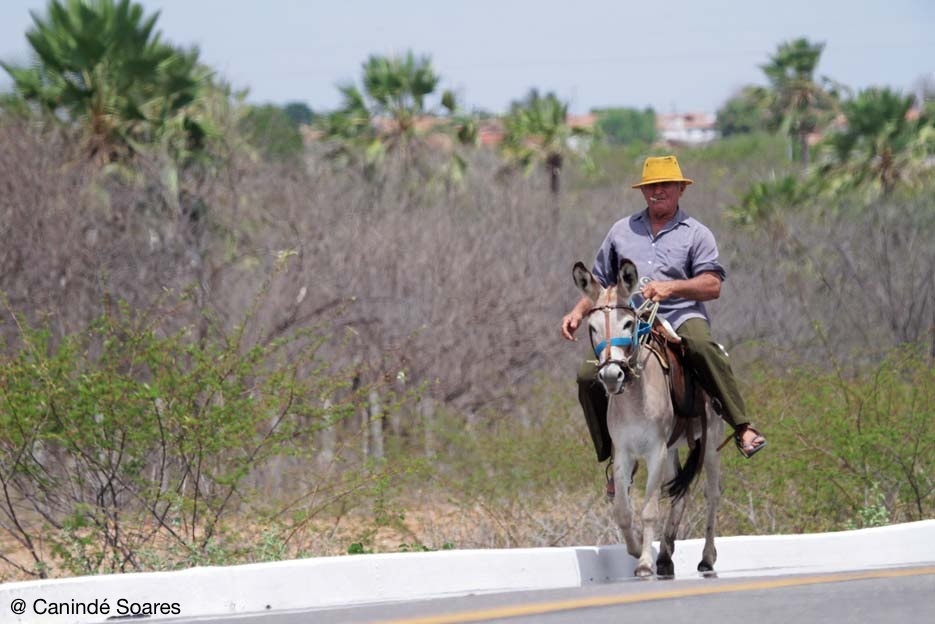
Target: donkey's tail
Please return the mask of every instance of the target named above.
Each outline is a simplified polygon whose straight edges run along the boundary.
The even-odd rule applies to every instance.
[[[703,462],[704,446],[700,443],[696,443],[689,453],[684,465],[680,466],[678,471],[673,479],[664,484],[664,489],[667,495],[677,500],[681,498],[687,494],[693,481],[700,471]]]

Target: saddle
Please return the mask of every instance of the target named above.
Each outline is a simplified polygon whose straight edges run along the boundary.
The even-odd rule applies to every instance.
[[[688,440],[689,448],[694,445],[695,420],[700,420],[703,439],[707,424],[707,415],[705,409],[705,395],[701,386],[685,363],[685,346],[681,339],[664,319],[657,318],[650,332],[650,336],[645,345],[655,356],[664,370],[668,381],[675,417],[675,425],[668,441],[670,447],[684,434]]]

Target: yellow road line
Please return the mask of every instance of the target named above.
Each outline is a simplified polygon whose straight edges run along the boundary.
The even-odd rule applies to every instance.
[[[601,607],[657,600],[736,592],[869,579],[894,578],[910,576],[935,574],[935,566],[896,569],[795,577],[733,583],[720,585],[701,585],[617,596],[602,596],[509,606],[451,614],[426,616],[385,621],[384,624],[448,624],[535,615],[586,608]]]

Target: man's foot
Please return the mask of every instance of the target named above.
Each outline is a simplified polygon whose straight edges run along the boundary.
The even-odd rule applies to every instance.
[[[734,436],[739,452],[748,459],[765,447],[767,443],[766,439],[757,430],[750,426],[746,425],[738,429]]]

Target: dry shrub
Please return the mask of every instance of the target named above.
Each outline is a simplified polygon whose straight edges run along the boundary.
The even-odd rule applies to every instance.
[[[396,539],[432,547],[505,546],[614,542],[615,529],[600,503],[602,470],[595,465],[571,379],[587,347],[561,340],[558,321],[578,297],[569,272],[575,260],[589,262],[613,221],[642,208],[639,194],[628,186],[639,175],[640,159],[629,157],[599,184],[570,179],[563,196],[553,197],[543,177],[501,177],[493,155],[478,150],[462,185],[443,179],[432,166],[413,173],[392,160],[380,174],[339,170],[313,152],[301,163],[270,164],[235,151],[212,165],[180,168],[157,152],[141,156],[132,166],[101,171],[85,165],[69,136],[8,121],[0,126],[0,283],[12,309],[32,320],[49,319],[56,339],[82,329],[117,300],[145,313],[165,290],[191,292],[191,303],[166,322],[169,328],[192,326],[204,338],[212,325],[232,331],[280,257],[289,256],[288,268],[255,309],[244,340],[263,345],[302,328],[322,328],[328,339],[318,351],[343,377],[334,396],[305,397],[316,406],[379,382],[379,417],[362,412],[339,421],[332,442],[318,441],[323,454],[345,453],[340,470],[376,453],[376,440],[385,437],[386,462],[425,456],[435,475],[420,505],[407,495],[427,482],[402,473],[357,499],[319,508],[302,498],[317,485],[282,477],[299,473],[295,464],[283,460],[255,483],[275,489],[295,518],[270,515],[273,542],[292,532],[305,538],[284,541],[294,554],[303,540],[315,554],[340,552],[345,539],[388,547]],[[752,230],[731,227],[722,216],[734,193],[772,167],[763,161],[724,163],[689,152],[681,156],[684,171],[697,181],[684,196],[683,207],[715,231],[729,276],[720,301],[710,304],[715,335],[729,347],[742,383],[753,394],[750,364],[763,359],[778,365],[824,361],[832,354],[856,370],[876,349],[908,341],[932,341],[933,277],[931,200],[924,196],[869,210],[793,206],[777,221]],[[790,521],[743,488],[751,474],[766,467],[728,459],[722,532],[782,530]],[[750,400],[751,415],[769,437],[781,426],[775,402]],[[700,535],[703,503],[699,494],[686,511],[683,536]],[[331,532],[307,518],[309,509],[335,518]],[[6,318],[2,327],[8,353],[17,349],[16,333]]]

